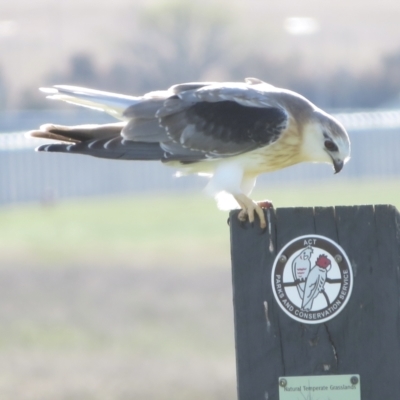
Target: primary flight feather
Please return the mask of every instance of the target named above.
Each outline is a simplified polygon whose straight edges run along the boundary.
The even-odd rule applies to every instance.
[[[239,219],[253,221],[256,213],[259,217],[261,228],[265,227],[266,223],[262,206],[249,198],[257,177],[261,173],[274,171],[302,162],[332,163],[335,172],[339,172],[350,157],[350,142],[347,132],[338,121],[295,92],[278,88],[254,78],[249,78],[243,83],[200,82],[180,84],[163,91],[151,92],[139,97],[128,96],[71,86],[60,85],[42,89],[50,98],[101,110],[122,121],[110,124],[98,125],[63,126],[48,124],[41,126],[39,130],[29,132],[30,136],[57,140],[61,143],[40,146],[37,151],[59,152],[90,155],[103,158],[131,160],[157,160],[179,169],[183,174],[194,173],[211,176],[206,190],[215,196],[225,193],[232,195],[241,208]]]

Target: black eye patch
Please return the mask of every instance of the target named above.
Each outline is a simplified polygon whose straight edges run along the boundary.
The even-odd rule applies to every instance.
[[[336,144],[330,140],[325,140],[324,144],[326,149],[329,151],[333,152],[337,152],[338,150],[338,148]]]

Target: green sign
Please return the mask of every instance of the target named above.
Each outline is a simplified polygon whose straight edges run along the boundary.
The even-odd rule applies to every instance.
[[[353,375],[335,375],[313,376],[291,377],[279,377],[279,400],[361,400],[360,389],[360,376],[355,374]]]

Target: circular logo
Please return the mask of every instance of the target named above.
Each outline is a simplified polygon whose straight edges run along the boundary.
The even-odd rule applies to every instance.
[[[328,238],[317,235],[305,235],[292,240],[284,246],[275,259],[272,271],[272,285],[274,296],[282,310],[293,319],[302,323],[313,324],[325,322],[335,317],[346,305],[352,292],[353,280],[351,265],[345,252],[340,246]]]

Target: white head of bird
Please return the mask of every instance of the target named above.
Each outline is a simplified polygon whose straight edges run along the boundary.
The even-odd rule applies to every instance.
[[[317,108],[313,114],[313,118],[305,127],[303,132],[304,136],[302,150],[303,154],[307,161],[314,162],[319,162],[332,164],[335,173],[340,172],[344,165],[350,158],[350,142],[348,134],[342,124],[332,116]]]

